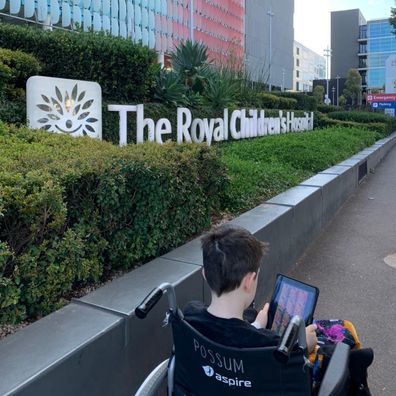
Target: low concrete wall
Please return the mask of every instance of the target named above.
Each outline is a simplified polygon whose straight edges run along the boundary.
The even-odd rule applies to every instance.
[[[59,396],[73,395],[118,396],[132,395],[149,371],[170,352],[171,340],[169,329],[161,327],[166,307],[165,298],[156,306],[146,320],[140,322],[134,315],[134,309],[149,291],[165,280],[175,285],[180,307],[193,298],[208,301],[209,292],[201,277],[202,257],[199,238],[192,241],[114,281],[10,336],[0,342],[0,395]],[[396,142],[396,135],[392,135],[337,165],[326,170],[231,221],[248,229],[259,239],[270,243],[270,250],[260,271],[259,288],[256,299],[260,305],[270,292],[277,272],[287,272],[329,221],[348,196],[357,188],[359,180],[359,167],[367,163],[367,170],[371,173]]]

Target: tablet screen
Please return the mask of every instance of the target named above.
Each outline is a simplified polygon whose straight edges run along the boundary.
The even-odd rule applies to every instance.
[[[283,275],[278,275],[273,295],[270,303],[268,324],[266,328],[269,328],[278,334],[282,334],[291,319],[294,315],[298,315],[302,317],[306,325],[312,323],[313,315],[319,292],[319,290],[315,287],[285,276]]]

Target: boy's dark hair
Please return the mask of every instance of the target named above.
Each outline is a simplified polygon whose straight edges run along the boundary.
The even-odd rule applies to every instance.
[[[219,296],[226,292],[232,291],[239,287],[245,275],[251,272],[258,272],[261,260],[266,251],[267,244],[259,241],[248,231],[241,227],[227,224],[218,227],[205,235],[201,241],[203,253],[203,260],[205,277],[211,289]]]

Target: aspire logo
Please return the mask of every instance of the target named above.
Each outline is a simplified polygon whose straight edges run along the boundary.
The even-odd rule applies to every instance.
[[[238,377],[232,378],[216,373],[212,367],[207,365],[208,366],[202,366],[202,368],[207,377],[214,377],[214,379],[230,387],[241,387],[250,388],[253,386],[252,385],[251,381],[243,380],[239,379]]]
[[[212,377],[214,375],[214,371],[212,367],[208,366],[202,366],[203,369],[205,373],[208,377]]]
[[[51,132],[68,134],[72,136],[87,136],[101,139],[101,131],[102,127],[101,114],[101,89],[99,84],[92,82],[35,76],[30,78],[27,83],[27,114],[29,127],[34,128],[41,128]]]

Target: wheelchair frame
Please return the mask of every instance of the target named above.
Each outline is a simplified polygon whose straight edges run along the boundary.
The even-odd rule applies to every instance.
[[[347,381],[349,354],[349,346],[342,343],[337,344],[322,382],[318,396],[336,396],[343,395],[343,390]],[[174,385],[175,356],[170,357],[162,362],[152,371],[141,385],[134,396],[155,396],[166,378],[167,384],[168,395],[173,395]],[[302,350],[306,350],[305,323],[299,316],[293,317],[284,333],[276,350],[277,360],[287,363],[289,354],[297,343]],[[160,299],[165,292],[167,296],[169,308],[169,312],[183,316],[177,305],[176,294],[173,286],[168,283],[163,283],[151,292],[135,310],[135,314],[139,318],[143,320]]]

